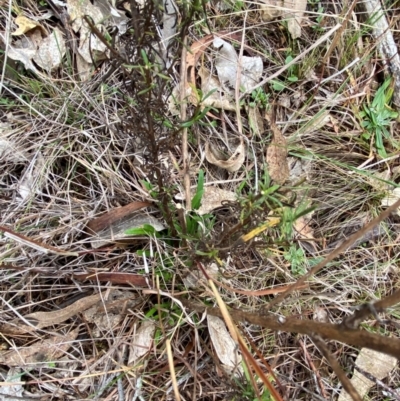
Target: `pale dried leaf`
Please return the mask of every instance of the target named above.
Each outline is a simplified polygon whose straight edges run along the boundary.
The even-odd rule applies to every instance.
[[[142,302],[139,298],[135,298],[131,291],[127,291],[114,290],[109,295],[107,300],[100,300],[93,306],[83,312],[83,315],[86,321],[95,325],[92,331],[93,337],[97,338],[109,335],[108,333],[112,331],[122,320],[125,316],[128,310],[134,310],[138,303]]]
[[[90,28],[82,18],[86,15],[91,18],[91,19],[96,26],[101,32],[105,27],[102,25],[108,16],[103,14],[102,10],[91,3],[90,0],[67,0],[67,10],[72,24],[72,28],[75,32],[79,32],[80,39],[78,51],[87,63],[92,63],[92,58],[99,60],[105,57],[105,52],[107,48],[97,37],[96,35],[92,34]]]
[[[219,37],[215,37],[213,43],[214,47],[218,49],[215,60],[215,66],[217,70],[219,80],[224,91],[228,93],[233,94],[237,84],[237,71],[239,58],[234,47],[229,43]],[[252,57],[242,56],[242,63],[239,87],[245,91],[249,90],[257,84],[262,76],[263,68],[263,63],[261,57]]]
[[[76,328],[64,336],[56,335],[35,343],[28,347],[19,347],[18,349],[0,352],[0,364],[6,365],[10,367],[15,366],[21,367],[30,364],[38,364],[52,362],[63,356],[66,351],[70,348],[72,343],[77,337],[79,333],[79,328]]]
[[[39,23],[21,15],[16,17],[14,22],[18,25],[18,29],[15,30],[12,34],[13,36],[17,36],[22,35],[35,28],[39,28],[45,35],[47,33],[46,32],[44,28]]]
[[[8,370],[7,375],[0,371],[0,381],[9,384],[5,386],[0,386],[0,400],[4,401],[3,400],[3,395],[5,401],[22,400],[24,388],[20,382],[21,380],[22,370],[18,368],[13,367]],[[16,382],[15,385],[11,383]]]
[[[287,158],[287,147],[286,140],[280,131],[276,126],[274,122],[270,121],[271,128],[273,136],[272,140],[270,144],[267,149],[266,160],[268,165],[268,169],[270,177],[278,184],[283,184],[289,177],[289,170]]]
[[[264,121],[258,107],[247,107],[247,112],[249,120],[249,124],[253,135],[260,137],[264,134]]]
[[[194,270],[190,270],[187,276],[183,278],[183,282],[186,288],[199,288],[199,281],[203,281],[206,286],[207,284],[207,280],[203,273],[199,270],[198,269]],[[209,277],[216,279],[218,279],[218,274],[219,270],[217,265],[216,263],[212,263],[204,266],[206,272]]]
[[[238,352],[236,343],[232,338],[224,322],[221,318],[214,316],[208,314],[207,319],[209,332],[212,343],[218,357],[222,364],[226,367],[231,370],[237,369],[241,363],[242,357]]]
[[[91,78],[93,70],[93,66],[91,62],[89,63],[78,53],[76,58],[77,64],[77,69],[81,83],[87,81]]]
[[[217,187],[211,186],[206,186],[201,200],[201,207],[197,211],[198,214],[203,215],[209,213],[215,209],[221,207],[223,201],[229,201],[233,202],[236,201],[237,197],[236,193],[231,191],[225,190]]]
[[[239,146],[235,150],[231,156],[225,161],[223,157],[220,152],[215,149],[211,149],[209,142],[206,142],[205,149],[205,155],[208,162],[217,166],[225,169],[231,172],[238,171],[244,162],[245,158],[245,146],[242,138]]]
[[[301,35],[301,25],[302,21],[306,8],[307,4],[307,0],[284,0],[284,7],[293,11],[285,13],[285,17],[288,21],[288,29],[293,39],[298,39]]]
[[[367,177],[367,181],[368,181],[372,188],[379,192],[385,192],[389,190],[390,188],[389,184],[383,181],[389,181],[391,178],[391,172],[389,166],[387,169],[381,172],[379,172]]]
[[[106,52],[107,48],[105,44],[94,34],[92,34],[90,28],[84,23],[80,30],[80,41],[78,51],[80,55],[84,58],[87,63],[92,63],[93,59],[97,61],[102,60],[106,58]],[[98,27],[99,31],[103,31],[102,27]]]
[[[400,188],[398,187],[396,188],[395,188],[384,197],[381,201],[381,206],[384,207],[388,207],[394,204],[400,197]],[[400,217],[400,208],[398,208],[396,212]]]
[[[313,231],[309,224],[310,222],[310,218],[306,216],[302,216],[295,220],[294,224],[293,222],[293,227],[300,239],[302,238],[305,239],[309,239],[314,240]]]
[[[282,14],[283,0],[260,0],[259,5],[260,3],[261,16],[263,20],[267,22],[273,20],[277,18]]]
[[[181,101],[180,94],[180,84],[179,84],[174,87],[172,92],[168,99],[168,108],[169,112],[173,115],[178,116],[180,115],[180,105]],[[192,88],[188,85],[185,89],[185,98],[187,99],[191,99],[195,100],[195,96],[191,96],[192,92]]]
[[[118,28],[118,35],[122,35],[125,34],[128,28],[128,18],[125,13],[115,8],[111,5],[111,1],[107,0],[96,0],[95,5],[99,8],[106,19],[105,23],[109,26],[112,26]]]
[[[24,174],[19,183],[18,188],[18,192],[23,202],[36,194],[40,194],[43,185],[46,178],[45,171],[46,161],[41,152],[38,152],[33,159]]]
[[[162,29],[162,47],[163,59],[168,65],[167,60],[168,53],[167,50],[170,42],[173,38],[175,36],[178,24],[177,23],[177,11],[175,7],[173,2],[165,1],[164,6]]]
[[[132,365],[136,363],[139,359],[149,351],[153,341],[155,329],[156,327],[153,321],[145,320],[137,331],[132,338],[131,343],[131,347],[129,356],[128,361],[128,365]]]
[[[5,162],[6,161],[14,163],[26,162],[28,159],[26,152],[20,151],[16,145],[7,139],[0,139],[0,159],[1,159]],[[0,138],[1,138],[2,134],[0,131]]]
[[[289,178],[291,183],[294,184],[298,181],[302,179],[308,180],[310,178],[312,165],[312,161],[304,158],[288,157],[287,159],[290,171]]]
[[[160,219],[145,213],[137,213],[127,216],[120,220],[114,222],[109,226],[95,235],[91,241],[91,246],[96,249],[107,244],[115,242],[128,242],[134,238],[133,236],[126,233],[127,230],[132,229],[137,229],[141,228],[145,225],[151,225],[157,232],[165,229],[165,226]]]
[[[210,92],[214,91],[211,95],[207,96],[201,103],[204,108],[208,106],[230,111],[235,111],[236,107],[232,97],[227,94],[223,89],[218,79],[212,75],[210,71],[203,67],[201,67],[198,72],[198,74],[201,78],[201,89],[204,96],[208,95]]]
[[[384,379],[397,365],[397,359],[391,356],[366,348],[362,348],[356,360],[355,364],[361,369],[380,380]],[[355,369],[351,382],[362,399],[376,383],[368,379],[361,373],[356,370]],[[343,389],[337,401],[352,401],[352,397]]]
[[[318,306],[316,306],[314,310],[313,316],[313,320],[319,322],[323,323],[327,323],[331,322],[329,320],[328,314],[325,308]]]
[[[41,74],[32,62],[32,59],[35,55],[37,50],[38,44],[38,39],[42,39],[40,32],[35,33],[35,35],[30,35],[30,37],[24,37],[17,41],[12,45],[8,47],[7,57],[15,61],[21,62],[27,70],[31,70],[40,76]]]
[[[46,38],[40,43],[39,48],[33,58],[36,64],[48,72],[49,72],[61,65],[62,59],[66,53],[66,47],[64,38],[62,32],[56,27],[53,32]]]

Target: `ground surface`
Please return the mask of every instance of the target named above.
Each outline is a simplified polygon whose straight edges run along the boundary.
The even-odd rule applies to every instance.
[[[308,1],[298,37],[282,7],[262,9],[256,3],[220,1],[181,3],[168,10],[150,1],[135,10],[135,2],[117,2],[115,10],[106,2],[41,2],[12,0],[1,3],[2,79],[0,142],[0,261],[1,331],[0,372],[6,385],[0,391],[8,399],[173,400],[178,392],[182,400],[270,400],[272,396],[259,377],[268,375],[267,362],[276,376],[269,379],[279,400],[337,400],[343,389],[337,373],[317,346],[315,337],[286,330],[275,331],[247,321],[236,324],[255,361],[241,362],[243,351],[223,321],[195,312],[193,305],[214,306],[218,304],[202,269],[215,281],[223,303],[240,311],[261,313],[278,292],[298,279],[395,200],[399,173],[400,134],[390,77],[373,31],[376,21],[360,3]],[[399,217],[393,212],[268,312],[269,316],[338,324],[360,305],[386,297],[397,289],[399,278]],[[386,373],[360,366],[383,381],[366,389],[368,400],[397,399],[399,368],[388,356],[378,352],[373,358],[384,361]],[[394,307],[377,316],[370,315],[362,324],[363,331],[397,338],[399,311]],[[344,340],[326,342],[330,354],[350,378],[361,347]],[[396,44],[400,42],[399,1],[381,2]]]

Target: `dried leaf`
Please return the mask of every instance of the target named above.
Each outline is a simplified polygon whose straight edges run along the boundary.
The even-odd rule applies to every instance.
[[[264,131],[264,122],[259,109],[258,107],[247,107],[247,112],[249,120],[249,124],[253,135],[260,137],[263,135]]]
[[[103,24],[107,19],[107,15],[104,15],[101,9],[95,6],[88,0],[67,0],[67,11],[69,15],[73,30],[77,33],[79,32],[80,39],[78,51],[87,63],[91,64],[93,59],[98,60],[104,58],[107,47],[98,39],[96,35],[92,34],[90,28],[83,19],[85,15],[91,18],[91,19],[96,26],[101,32],[105,28]]]
[[[62,33],[59,29],[55,28],[53,32],[46,38],[40,43],[39,48],[35,55],[33,59],[40,67],[49,72],[61,65],[62,59],[66,53],[66,47],[64,38]]]
[[[399,199],[400,199],[400,188],[398,187],[396,188],[395,188],[389,193],[381,200],[381,206],[384,207],[388,207],[392,205]],[[400,217],[400,208],[397,209],[397,213]]]
[[[242,138],[239,145],[235,150],[233,154],[225,161],[222,154],[215,149],[211,150],[209,142],[206,142],[205,149],[205,153],[207,161],[212,164],[216,165],[229,171],[230,172],[238,171],[244,162],[245,158],[245,146]]]
[[[232,45],[219,37],[214,37],[213,46],[218,49],[215,61],[215,66],[217,70],[219,80],[223,89],[227,92],[233,94],[237,84],[237,71],[239,58],[235,49]],[[241,71],[239,86],[241,88],[245,91],[249,90],[255,86],[259,81],[262,75],[263,67],[263,63],[261,57],[251,57],[243,56],[241,60],[242,63],[240,73]]]
[[[210,333],[210,338],[217,355],[222,364],[230,371],[234,370],[239,368],[242,358],[240,354],[238,353],[236,344],[227,329],[225,324],[221,318],[212,315],[208,315],[207,317],[209,333]]]
[[[46,363],[55,361],[64,355],[71,346],[72,342],[76,339],[79,333],[79,327],[62,336],[58,335],[50,337],[41,341],[39,341],[28,347],[21,347],[15,350],[0,352],[0,364],[6,365],[10,367],[13,366],[24,366],[30,364],[35,364]]]
[[[304,14],[306,10],[307,0],[284,0],[284,8],[294,10],[291,12],[287,12],[284,16],[288,21],[288,29],[293,39],[298,39],[301,35],[301,25]]]
[[[328,314],[325,308],[318,306],[316,306],[314,310],[313,316],[313,320],[319,322],[325,323],[329,323],[330,322],[329,319]]]
[[[10,368],[6,375],[0,370],[0,379],[3,383],[7,383],[7,385],[0,385],[0,400],[8,401],[21,400],[23,399],[24,388],[21,383],[22,370],[18,368]],[[16,384],[11,384],[14,382]]]
[[[41,189],[46,178],[45,176],[46,168],[46,161],[41,152],[38,152],[29,165],[19,183],[18,188],[18,192],[23,202],[24,201],[30,198],[35,194],[41,193]]]
[[[388,355],[366,348],[362,348],[356,360],[355,365],[359,367],[359,368],[380,380],[384,379],[397,365],[397,359]],[[355,369],[351,382],[362,399],[376,383],[368,379],[361,373],[356,370]],[[337,401],[352,401],[352,397],[343,389]]]
[[[138,298],[130,291],[113,290],[108,296],[108,300],[102,300],[98,302],[93,306],[83,312],[83,315],[86,321],[90,323],[94,323],[95,326],[92,331],[93,336],[97,338],[102,336],[106,336],[111,331],[120,323],[125,316],[128,310],[132,310],[136,308],[138,304],[143,301],[139,298]]]
[[[281,0],[262,0],[258,3],[262,3],[260,5],[261,15],[262,19],[267,22],[275,19],[279,17],[282,13],[283,1]]]
[[[37,68],[33,65],[32,59],[35,55],[39,44],[42,39],[40,31],[33,31],[29,37],[25,36],[20,39],[16,41],[11,45],[9,45],[7,56],[11,59],[15,61],[21,62],[27,70],[31,70],[40,76],[42,75]]]
[[[366,177],[367,180],[373,189],[379,192],[386,192],[390,189],[390,185],[383,181],[387,181],[391,180],[391,172],[389,166],[387,169],[381,172],[376,173],[370,176]],[[389,206],[386,200],[386,206]],[[384,206],[383,203],[382,206]]]
[[[113,284],[128,284],[134,287],[148,287],[148,280],[145,276],[131,273],[123,272],[94,272],[90,273],[77,273],[73,275],[73,279],[81,281],[92,280],[96,282],[109,282]]]
[[[198,41],[193,43],[190,48],[186,55],[186,64],[189,75],[187,81],[187,91],[189,90],[196,89],[196,76],[195,78],[196,65],[200,57],[203,53],[211,44],[216,36],[220,36],[226,39],[239,39],[240,35],[237,33],[226,32],[222,31],[222,32],[211,34],[206,36],[202,38]],[[195,96],[192,96],[188,99],[196,105],[197,100]],[[192,92],[196,92],[195,90]]]
[[[132,365],[136,363],[139,359],[149,351],[152,344],[155,330],[156,327],[153,321],[145,320],[137,331],[132,338],[131,343],[131,347],[128,361],[128,365]]]
[[[235,111],[236,107],[232,97],[229,96],[226,91],[224,91],[218,79],[212,75],[210,71],[203,67],[201,67],[198,73],[201,78],[201,88],[203,95],[208,95],[210,92],[214,91],[212,94],[206,97],[201,103],[204,108],[208,106],[230,111]]]
[[[309,226],[310,220],[311,219],[306,216],[302,216],[295,220],[294,224],[293,222],[293,227],[300,238],[309,239],[314,240],[313,233],[314,235],[313,229]]]
[[[167,66],[168,66],[167,58],[168,54],[167,50],[170,42],[174,36],[175,36],[178,24],[177,23],[177,11],[175,7],[173,2],[166,1],[162,4],[164,4],[163,20],[162,25],[163,26],[162,33],[162,43],[161,41],[162,49],[163,59]]]
[[[183,278],[183,282],[186,288],[199,288],[199,281],[203,281],[206,287],[207,285],[207,279],[202,272],[198,269],[194,270],[190,270],[187,276]],[[217,280],[219,271],[218,267],[216,263],[211,263],[203,266],[208,276],[213,279]]]
[[[283,184],[289,177],[289,170],[287,158],[287,147],[286,140],[280,131],[272,120],[270,120],[270,124],[273,137],[271,143],[267,149],[266,160],[268,164],[268,169],[270,177],[278,184]]]
[[[35,28],[39,28],[46,36],[46,30],[39,23],[21,15],[16,17],[14,22],[19,26],[17,30],[12,33],[13,36],[17,36],[22,35]]]
[[[125,206],[114,209],[91,221],[87,227],[89,233],[95,235],[91,244],[93,248],[98,248],[112,242],[120,242],[129,241],[133,236],[126,234],[127,229],[138,228],[146,224],[153,226],[156,231],[160,231],[165,228],[164,224],[158,219],[149,214],[143,212],[139,212],[139,210],[152,205],[148,202],[133,202]]]
[[[222,202],[226,201],[230,201],[232,202],[236,201],[237,197],[236,193],[231,191],[225,190],[217,187],[211,186],[206,186],[201,200],[201,207],[197,211],[198,214],[203,215],[209,213],[215,209],[222,206]]]
[[[111,226],[116,222],[127,217],[135,212],[151,205],[151,203],[147,202],[139,202],[135,201],[128,204],[124,206],[113,209],[92,220],[88,223],[87,228],[89,232],[95,234],[107,229]]]

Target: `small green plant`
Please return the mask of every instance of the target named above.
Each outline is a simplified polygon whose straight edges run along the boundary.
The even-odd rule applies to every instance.
[[[391,140],[390,132],[388,130],[390,123],[398,117],[398,113],[392,110],[389,105],[391,99],[393,94],[393,89],[391,86],[391,78],[388,78],[379,88],[376,93],[372,102],[368,102],[368,104],[364,104],[363,109],[359,114],[359,115],[362,120],[360,125],[366,130],[362,135],[363,140],[374,142],[375,148],[378,154],[383,158],[387,158],[387,153],[384,144],[384,139]]]
[[[313,27],[311,28],[317,32],[322,32],[323,30],[322,22],[324,18],[324,12],[325,10],[323,6],[319,3],[318,4],[318,5],[316,21],[315,25],[311,26]]]
[[[284,257],[287,261],[291,263],[291,272],[295,275],[302,275],[306,273],[305,265],[306,263],[306,257],[304,252],[302,248],[296,246],[296,245],[292,244],[289,248],[284,255]]]
[[[243,370],[244,375],[240,381],[236,377],[235,380],[237,385],[240,389],[241,395],[240,393],[240,398],[232,398],[236,401],[242,400],[255,401],[271,401],[273,400],[270,393],[266,388],[264,390],[258,397],[252,383],[257,382],[258,378],[256,374],[253,380],[250,376],[250,373],[246,364],[242,360],[241,366]]]
[[[293,83],[298,81],[299,77],[298,76],[298,68],[299,67],[294,64],[287,68],[287,75],[286,79],[289,83]],[[287,85],[283,82],[279,80],[273,80],[271,81],[273,90],[278,92],[284,90]],[[294,58],[293,57],[290,52],[288,53],[285,59],[285,65],[287,65],[292,62]]]
[[[251,92],[251,100],[249,104],[250,107],[257,107],[265,109],[269,104],[269,100],[270,94],[265,93],[264,89],[262,88],[258,88]]]

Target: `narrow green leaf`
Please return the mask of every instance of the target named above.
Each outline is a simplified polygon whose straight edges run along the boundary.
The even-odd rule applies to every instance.
[[[196,193],[193,198],[191,204],[193,210],[197,210],[200,208],[203,195],[204,195],[204,172],[205,171],[201,170],[199,171],[198,182],[196,192]]]

